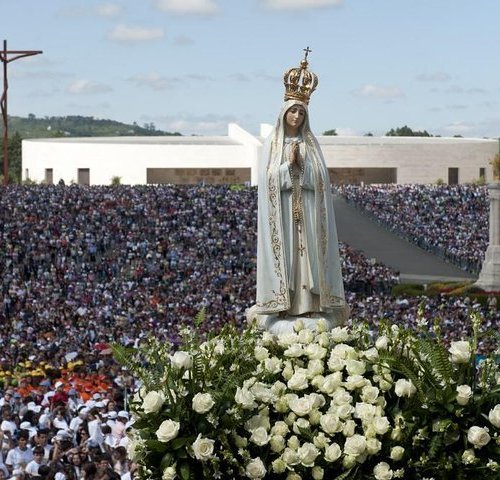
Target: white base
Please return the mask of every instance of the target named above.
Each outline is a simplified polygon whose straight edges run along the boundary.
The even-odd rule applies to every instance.
[[[348,316],[345,312],[349,311],[345,309],[339,309],[338,314],[334,312],[311,313],[310,315],[298,316],[284,316],[277,314],[272,314],[268,315],[255,313],[253,308],[247,309],[247,322],[251,324],[255,323],[259,329],[265,330],[273,334],[278,335],[289,333],[294,331],[294,325],[297,320],[301,320],[304,324],[305,328],[316,331],[318,322],[322,318],[326,323],[326,329],[330,330],[338,326],[342,326]]]
[[[489,246],[486,252],[485,257],[479,277],[478,281],[474,285],[486,291],[500,291],[500,246]]]

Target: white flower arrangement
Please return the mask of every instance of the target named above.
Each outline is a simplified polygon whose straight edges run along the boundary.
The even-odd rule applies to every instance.
[[[194,330],[186,331],[181,349],[175,352],[152,339],[143,348],[133,352],[115,346],[116,357],[143,380],[144,385],[131,404],[135,422],[128,455],[140,464],[139,476],[144,479],[181,480],[205,478],[296,479],[387,479],[406,478],[444,480],[467,478],[498,479],[500,468],[500,373],[496,362],[486,360],[478,367],[475,362],[478,328],[475,322],[474,338],[445,345],[440,339],[382,324],[378,338],[371,339],[363,325],[352,329],[339,327],[327,333],[320,325],[317,331],[306,330],[302,322],[297,322],[292,333],[277,337],[250,329],[240,332],[229,326],[218,335],[200,343]]]

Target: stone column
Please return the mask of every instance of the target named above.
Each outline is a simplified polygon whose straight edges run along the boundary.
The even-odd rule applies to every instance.
[[[489,244],[485,256],[479,278],[475,285],[485,291],[500,291],[500,183],[493,183],[488,185],[490,206],[489,221]]]

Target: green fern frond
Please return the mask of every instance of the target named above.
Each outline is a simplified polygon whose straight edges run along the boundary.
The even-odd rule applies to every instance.
[[[205,322],[206,316],[206,310],[204,306],[196,315],[194,321],[194,325],[197,329]]]
[[[429,364],[432,366],[432,370],[438,374],[440,378],[436,378],[436,380],[444,380],[447,382],[452,378],[453,372],[452,364],[449,357],[449,353],[443,345],[437,342],[427,339],[418,339],[415,346],[419,353],[425,355]]]

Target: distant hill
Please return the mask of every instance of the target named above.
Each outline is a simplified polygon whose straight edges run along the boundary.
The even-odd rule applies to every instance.
[[[69,137],[115,136],[178,136],[182,134],[176,132],[174,133],[157,130],[154,123],[147,123],[142,126],[137,125],[136,123],[128,124],[106,119],[97,119],[93,117],[77,116],[58,116],[38,118],[31,113],[27,118],[14,116],[8,116],[10,137],[17,132],[21,138]]]

